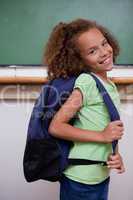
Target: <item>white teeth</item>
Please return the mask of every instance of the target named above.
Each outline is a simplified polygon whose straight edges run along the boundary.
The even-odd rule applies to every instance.
[[[102,63],[107,64],[110,60],[110,58],[107,59]]]
[[[103,64],[109,64],[110,62],[110,57],[108,58],[101,63]]]

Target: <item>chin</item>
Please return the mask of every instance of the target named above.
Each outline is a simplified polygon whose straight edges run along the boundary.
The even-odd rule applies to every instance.
[[[111,71],[113,68],[113,66],[109,68],[108,67],[107,71]]]
[[[106,67],[106,71],[111,71],[114,67],[112,63],[111,65],[110,65]]]

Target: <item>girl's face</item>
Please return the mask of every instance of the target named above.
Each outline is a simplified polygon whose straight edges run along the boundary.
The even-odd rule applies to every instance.
[[[81,54],[82,57],[86,65],[89,66],[90,71],[97,73],[107,72],[108,71],[112,70],[113,66],[113,50],[112,48],[105,37],[103,35],[97,28],[93,28],[83,33],[79,36],[77,40]]]

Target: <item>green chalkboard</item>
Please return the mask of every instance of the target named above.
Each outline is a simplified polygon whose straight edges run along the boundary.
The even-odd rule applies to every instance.
[[[117,38],[120,43],[121,49],[121,53],[117,61],[117,64],[133,64],[133,27],[132,23],[133,17],[133,0],[0,0],[0,64],[21,64],[36,65],[41,64],[42,56],[43,49],[49,36],[49,34],[54,26],[61,21],[70,21],[77,18],[87,18],[91,19],[96,20],[100,23],[108,27]]]

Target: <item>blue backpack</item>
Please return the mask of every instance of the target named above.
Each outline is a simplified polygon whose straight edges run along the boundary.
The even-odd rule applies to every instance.
[[[67,79],[60,78],[50,81],[46,84],[45,84],[39,97],[35,103],[31,116],[29,123],[26,143],[23,160],[23,166],[25,179],[29,182],[32,182],[41,179],[50,181],[55,182],[53,181],[58,181],[61,179],[63,171],[70,165],[82,165],[99,164],[106,165],[105,161],[80,159],[69,159],[68,157],[70,148],[73,144],[73,142],[68,141],[60,139],[54,137],[49,134],[48,129],[50,123],[54,115],[64,103],[72,92],[76,78],[77,78],[75,75]],[[119,120],[120,118],[119,114],[109,95],[103,85],[95,75],[91,74],[95,81],[98,89],[103,98],[105,104],[106,104],[110,117],[111,121]],[[115,148],[118,141],[113,141],[112,143],[113,153],[115,153]],[[72,125],[74,121],[74,117],[69,123]]]

